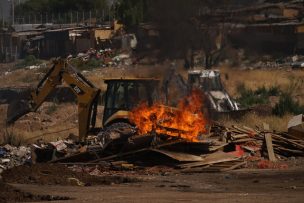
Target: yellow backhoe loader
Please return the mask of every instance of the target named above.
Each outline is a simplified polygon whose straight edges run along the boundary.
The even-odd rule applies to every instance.
[[[36,111],[46,99],[49,94],[59,85],[65,84],[68,85],[77,98],[78,109],[79,141],[85,141],[85,139],[90,133],[97,134],[102,127],[106,127],[119,122],[129,123],[129,112],[142,101],[145,101],[151,104],[157,99],[157,88],[160,80],[152,79],[109,79],[105,80],[107,87],[106,93],[104,95],[105,106],[103,116],[103,126],[95,127],[97,112],[97,108],[101,92],[101,90],[95,86],[88,80],[75,68],[65,60],[59,59],[54,61],[52,67],[39,83],[36,88],[32,91],[28,98],[18,99],[9,105],[7,113],[7,123],[11,124],[27,113]]]

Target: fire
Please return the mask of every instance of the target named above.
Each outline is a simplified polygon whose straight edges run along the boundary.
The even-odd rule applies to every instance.
[[[206,124],[207,122],[201,110],[203,102],[202,101],[201,92],[198,90],[193,90],[191,94],[185,98],[180,101],[177,108],[170,107],[159,104],[155,104],[151,106],[148,106],[147,103],[142,103],[137,107],[131,111],[130,116],[130,121],[136,125],[140,134],[146,134],[152,132],[153,130],[158,134],[164,134],[175,137],[178,137],[194,142],[198,141],[198,136],[203,133],[206,133]]]

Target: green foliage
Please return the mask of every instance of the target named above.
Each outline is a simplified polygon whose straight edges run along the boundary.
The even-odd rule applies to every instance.
[[[240,95],[239,99],[238,97],[238,102],[245,107],[251,107],[260,104],[265,104],[269,103],[269,97],[272,96],[279,96],[279,101],[275,106],[273,109],[273,114],[279,116],[283,116],[287,113],[296,114],[304,113],[304,106],[302,106],[297,102],[293,99],[291,89],[289,89],[285,92],[281,91],[278,86],[274,86],[270,88],[263,87],[259,87],[258,89],[254,91],[250,89],[247,89],[244,84],[242,84],[237,87],[237,90]],[[291,85],[294,87],[294,84]]]
[[[17,5],[16,11],[17,15],[33,14],[44,13],[48,12],[49,13],[59,13],[71,11],[86,11],[90,10],[95,11],[101,10],[107,8],[107,1],[105,0],[29,0],[24,3],[18,6]]]
[[[23,68],[29,66],[38,65],[42,63],[40,60],[36,59],[37,58],[33,55],[29,55],[24,59],[20,62],[21,63],[16,64],[16,68]]]
[[[145,0],[119,0],[115,6],[115,9],[118,17],[125,25],[129,26],[138,25],[138,24],[143,22],[147,17],[147,6],[148,8],[147,1]]]
[[[94,58],[87,60],[89,61],[84,61],[80,59],[76,58],[77,59],[73,59],[69,62],[79,70],[81,71],[88,70],[92,70],[98,68],[102,66],[102,61],[100,60],[98,60]]]
[[[287,93],[283,93],[280,98],[278,105],[277,103],[273,110],[273,114],[277,115],[278,116],[283,116],[287,113],[298,114],[304,113],[304,106],[301,106],[298,102],[294,101],[291,94]]]
[[[266,88],[265,86],[261,87],[254,91],[250,89],[247,89],[244,84],[240,84],[239,86],[238,84],[237,90],[240,95],[239,99],[238,97],[238,103],[239,101],[241,105],[245,107],[250,107],[259,104],[264,104],[268,103],[270,95],[271,96],[279,96],[280,92],[279,87],[275,86],[274,86],[270,88]]]
[[[48,107],[46,111],[46,114],[50,115],[54,113],[58,108],[58,105],[55,103],[53,103],[49,106]]]

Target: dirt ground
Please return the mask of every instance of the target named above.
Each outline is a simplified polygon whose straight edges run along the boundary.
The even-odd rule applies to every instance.
[[[304,169],[298,169],[296,170],[243,170],[221,173],[174,174],[146,176],[141,176],[145,182],[123,184],[121,185],[81,187],[69,186],[51,186],[12,184],[17,188],[35,194],[45,194],[57,196],[66,196],[72,199],[65,202],[145,202],[232,202],[244,202],[248,203],[261,202],[265,203],[269,202],[296,203],[301,202],[304,197]]]
[[[2,173],[3,181],[10,183],[32,184],[43,185],[59,185],[63,186],[70,185],[81,185],[85,186],[94,185],[107,185],[124,183],[135,182],[139,182],[140,180],[135,178],[124,176],[115,175],[93,176],[87,173],[75,172],[67,168],[66,166],[58,164],[36,164],[31,166],[27,165],[19,166],[5,171]]]

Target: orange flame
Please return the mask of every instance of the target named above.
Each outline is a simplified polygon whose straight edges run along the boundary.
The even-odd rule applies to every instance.
[[[198,136],[203,133],[206,133],[206,125],[207,121],[204,117],[202,111],[201,112],[203,102],[202,101],[202,93],[198,90],[193,90],[191,94],[179,102],[178,108],[168,107],[163,105],[157,104],[151,105],[153,106],[148,106],[147,103],[143,103],[131,111],[130,116],[130,121],[136,125],[140,134],[146,134],[154,131],[159,134],[164,134],[175,137],[178,137],[194,142],[198,141]]]

